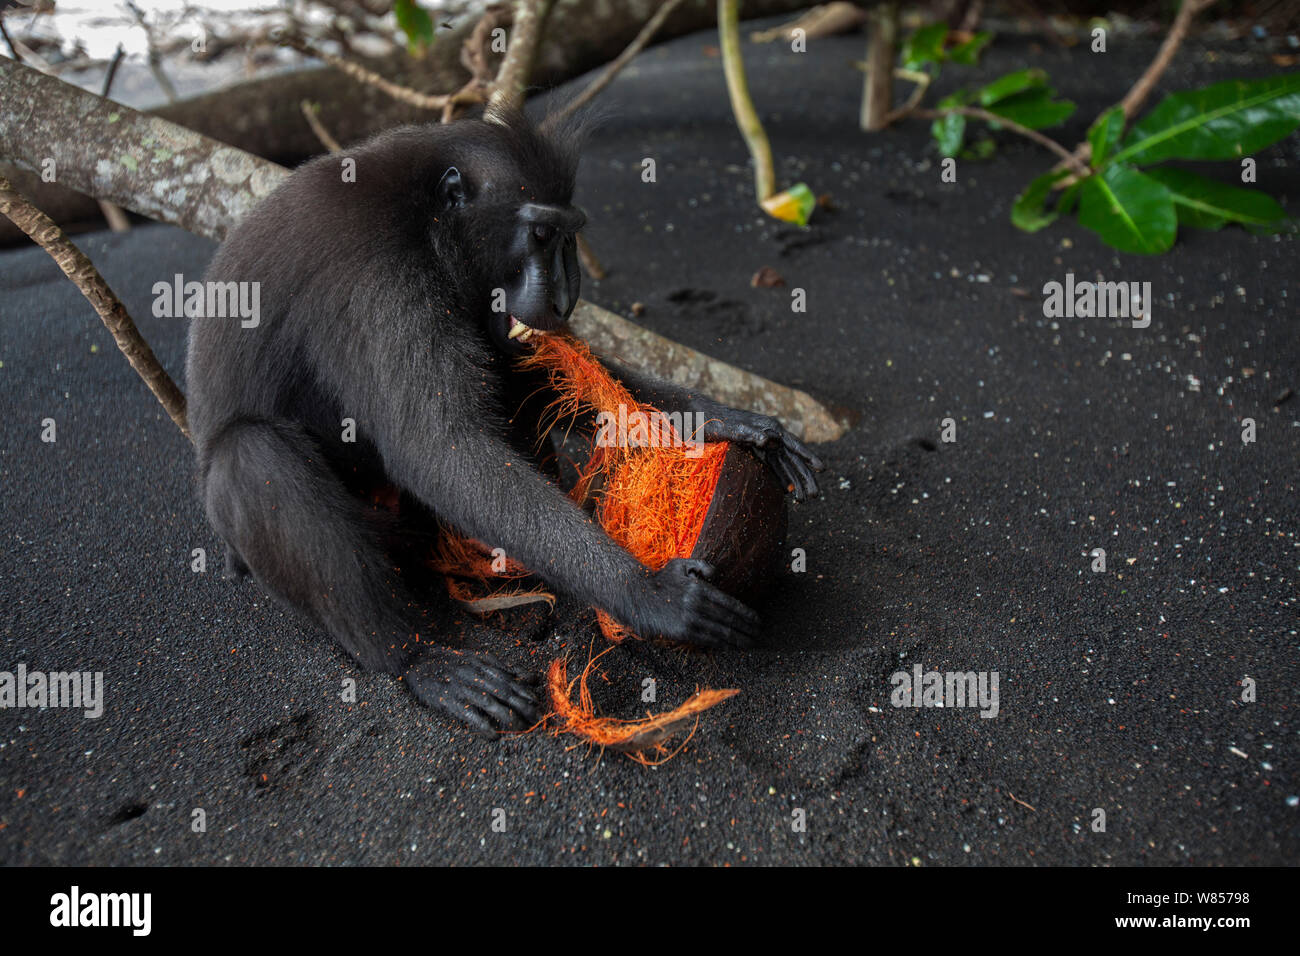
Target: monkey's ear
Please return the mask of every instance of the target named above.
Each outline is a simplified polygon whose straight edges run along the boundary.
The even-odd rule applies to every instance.
[[[447,169],[440,180],[436,189],[436,199],[438,206],[442,210],[463,206],[466,200],[466,194],[465,187],[458,169],[453,166]]]

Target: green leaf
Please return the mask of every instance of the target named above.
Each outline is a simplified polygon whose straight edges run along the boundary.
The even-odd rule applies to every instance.
[[[1091,147],[1091,165],[1095,170],[1104,165],[1111,151],[1118,142],[1122,134],[1125,121],[1123,107],[1118,105],[1102,113],[1088,130],[1088,140]]]
[[[398,26],[407,38],[408,51],[414,55],[433,44],[435,38],[433,21],[429,13],[421,7],[416,0],[395,0],[394,11]]]
[[[960,154],[961,158],[972,160],[987,160],[996,150],[996,143],[991,137],[982,137],[963,149]]]
[[[1073,183],[1063,191],[1060,198],[1057,203],[1056,212],[1061,215],[1067,215],[1071,213],[1077,204],[1079,193],[1082,187],[1083,183],[1087,179],[1080,179]]]
[[[965,106],[969,105],[977,94],[962,87],[938,101],[937,109],[942,110]]]
[[[931,132],[941,154],[945,157],[954,157],[958,155],[962,148],[966,125],[966,118],[959,114],[951,113],[937,119],[932,123]]]
[[[1045,87],[1047,78],[1045,72],[1039,69],[1026,69],[1005,75],[980,89],[978,95],[980,104],[986,107],[1031,88]]]
[[[1300,126],[1300,72],[1256,80],[1235,80],[1168,96],[1132,128],[1115,160],[1145,165],[1169,159],[1213,160],[1237,158],[1251,154],[1280,140]]]
[[[926,63],[941,64],[944,59],[944,42],[948,32],[947,23],[939,22],[918,29],[905,41],[902,54],[905,69],[914,69]]]
[[[1070,174],[1070,170],[1063,169],[1046,173],[1034,179],[1013,203],[1011,214],[1012,222],[1016,227],[1028,232],[1037,232],[1051,223],[1060,215],[1061,209],[1049,210],[1045,208],[1045,201],[1051,193],[1053,185]]]
[[[1062,100],[1057,102],[1051,99],[1055,92],[1049,88],[1033,88],[1007,98],[987,107],[988,111],[1031,129],[1041,129],[1059,124],[1072,115],[1076,108],[1074,103]]]
[[[1146,175],[1160,183],[1171,193],[1180,223],[1199,228],[1218,229],[1227,221],[1238,222],[1256,231],[1276,231],[1287,224],[1289,218],[1281,206],[1265,193],[1220,182],[1180,168],[1160,167],[1146,171]]]
[[[963,65],[973,65],[977,63],[979,56],[983,49],[991,40],[993,36],[991,32],[978,32],[969,40],[949,49],[946,54],[948,61]]]
[[[1082,225],[1097,233],[1104,242],[1121,251],[1143,254],[1158,254],[1168,250],[1176,238],[1177,220],[1172,194],[1163,184],[1131,167],[1112,164],[1103,171],[1082,181],[1079,192],[1079,220]]]

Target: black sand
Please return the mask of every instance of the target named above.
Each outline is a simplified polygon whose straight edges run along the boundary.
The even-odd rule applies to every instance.
[[[1007,140],[992,163],[961,163],[958,183],[943,185],[923,122],[874,138],[856,132],[859,39],[816,41],[808,54],[747,46],[755,96],[765,115],[784,183],[804,180],[836,204],[802,233],[760,215],[708,35],[653,49],[601,99],[616,114],[585,159],[580,198],[593,217],[589,235],[612,274],[584,294],[618,311],[642,301],[646,326],[853,411],[858,424],[825,455],[824,499],[791,509],[791,547],[806,548],[809,569],[774,588],[762,649],[710,658],[633,647],[615,652],[601,702],[631,716],[642,677],[657,677],[662,702],[677,702],[698,683],[743,691],[707,717],[685,753],[656,770],[542,734],[489,744],[419,709],[393,680],[362,673],[251,585],[231,586],[215,572],[217,544],[193,496],[189,450],[75,290],[36,248],[0,255],[1,669],[103,670],[108,704],[100,721],[57,710],[0,713],[0,863],[556,863],[1191,864],[1296,862],[1296,703],[1298,410],[1299,358],[1295,238],[1187,232],[1172,253],[1154,260],[1115,254],[1073,221],[1027,236],[1008,223],[1015,193],[1051,162],[1039,148]],[[128,305],[168,369],[182,376],[184,325],[150,316],[152,283],[203,270],[213,246],[178,230],[156,226],[78,239]],[[1073,143],[1151,58],[1154,42],[1107,53],[1103,70],[1087,52],[1048,50],[1038,61],[1081,108],[1060,138]],[[1152,282],[1157,304],[1148,330],[1114,319],[1043,319],[1040,288],[1066,275]],[[1000,672],[1000,714],[890,707],[890,674],[919,663],[926,669]],[[592,632],[582,609],[563,607],[555,619],[509,633],[476,632],[510,659],[539,669],[565,642],[583,661]],[[1165,88],[1274,71],[1265,54],[1247,44],[1217,51],[1189,45]],[[1300,138],[1259,156],[1260,185],[1295,208],[1300,192]],[[989,78],[1026,62],[1029,40],[1000,39],[977,75]],[[765,264],[808,293],[808,313],[791,313],[788,289],[751,289],[749,276]],[[207,547],[214,570],[191,574],[189,553]],[[58,420],[58,444],[38,441],[43,418]],[[1090,572],[1091,548],[1106,548],[1108,572]],[[639,181],[645,156],[657,159],[658,183]],[[940,420],[956,419],[957,442],[939,442]],[[1241,443],[1241,418],[1258,422],[1258,442]],[[359,704],[339,700],[347,677],[357,677]],[[1243,677],[1257,681],[1258,702],[1241,702]],[[193,809],[206,810],[207,833],[190,832]],[[807,811],[807,832],[792,832],[794,809]],[[492,831],[493,808],[505,810],[507,832]],[[1091,830],[1094,807],[1106,811],[1106,832]]]

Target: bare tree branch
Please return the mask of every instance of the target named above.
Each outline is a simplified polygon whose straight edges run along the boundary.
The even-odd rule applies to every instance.
[[[324,126],[317,115],[319,104],[314,104],[307,100],[303,100],[300,105],[303,115],[317,137],[329,152],[338,152],[342,149],[339,144]]]
[[[489,103],[491,107],[517,108],[521,104],[530,78],[544,26],[553,5],[553,0],[515,0],[513,23],[507,53],[501,65]]]
[[[129,363],[153,393],[187,439],[191,438],[187,422],[185,397],[161,365],[122,304],[87,257],[71,243],[55,223],[33,206],[4,179],[0,177],[0,211],[44,249],[93,306]]]
[[[427,94],[391,81],[379,74],[357,63],[318,48],[304,37],[291,29],[276,29],[270,34],[273,41],[321,61],[357,81],[374,87],[395,100],[421,109],[440,110],[446,106],[451,94]]]
[[[111,230],[115,232],[124,232],[130,230],[130,222],[124,211],[119,206],[106,200],[99,200],[99,206]],[[101,97],[108,98],[119,66],[125,55],[124,47],[120,43],[108,68],[102,88]]]
[[[649,42],[670,14],[681,4],[682,0],[666,0],[641,30],[633,41],[614,61],[610,63],[597,79],[589,85],[557,114],[557,119],[563,119],[575,112],[601,92],[632,59],[636,57]]]
[[[61,183],[80,192],[109,199],[139,213],[216,240],[287,177],[287,169],[159,118],[113,103],[10,60],[0,58],[0,155],[27,169],[40,169],[45,160],[53,160]],[[723,403],[750,408],[780,418],[793,432],[810,441],[830,441],[842,435],[846,426],[806,393],[783,386],[658,336],[590,303],[581,302],[573,317],[574,329],[597,349],[661,377],[698,387]],[[77,137],[66,136],[71,127],[80,130]]]
[[[1193,20],[1198,13],[1214,4],[1218,0],[1183,0],[1172,24],[1154,59],[1121,101],[1126,125],[1134,117],[1172,61],[1188,32]],[[1086,165],[1091,156],[1091,144],[1085,140],[1077,146],[1070,156]],[[1074,177],[1068,177],[1057,182],[1054,188],[1063,189],[1074,182]],[[1062,160],[1053,168],[1058,171],[1068,165],[1077,168],[1077,164]]]

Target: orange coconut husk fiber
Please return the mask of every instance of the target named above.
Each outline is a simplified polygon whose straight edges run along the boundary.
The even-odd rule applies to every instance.
[[[593,486],[604,486],[598,494],[597,517],[607,534],[652,571],[658,571],[672,559],[690,556],[699,537],[729,448],[723,441],[689,449],[670,420],[652,406],[640,402],[597,361],[583,342],[565,333],[544,335],[522,364],[546,370],[557,397],[551,407],[552,421],[545,431],[564,418],[571,421],[584,412],[609,415],[612,422],[634,423],[613,443],[593,444],[592,453],[570,495],[578,502],[586,501]],[[597,612],[601,628],[610,641],[619,642],[632,634],[603,611]]]
[[[556,596],[541,588],[495,588],[490,596],[478,596],[469,582],[483,583],[489,581],[518,580],[532,576],[527,568],[507,556],[493,554],[492,549],[480,541],[444,529],[433,555],[427,563],[430,568],[443,575],[449,595],[472,612],[482,615],[525,604],[543,602],[553,606]]]
[[[571,680],[567,676],[567,658],[552,660],[547,673],[547,691],[556,717],[563,723],[562,730],[580,737],[597,746],[619,750],[638,763],[649,766],[661,764],[671,759],[688,743],[698,727],[699,714],[740,692],[734,689],[718,690],[710,689],[698,690],[682,704],[670,711],[636,720],[625,720],[596,716],[588,684],[589,674],[602,656],[616,648],[611,646],[589,660],[581,675]],[[675,750],[668,751],[667,742],[693,720],[691,731]],[[579,687],[578,702],[572,701],[573,684]]]
[[[724,442],[688,449],[675,428],[653,407],[640,402],[594,358],[585,344],[569,334],[555,333],[543,336],[522,362],[525,367],[545,369],[557,398],[551,405],[552,418],[544,432],[563,419],[573,422],[582,413],[607,413],[615,422],[633,420],[649,426],[634,443],[627,434],[613,442],[593,443],[590,456],[570,496],[583,503],[597,485],[597,517],[607,534],[651,570],[657,571],[672,559],[688,557],[695,549],[729,448]],[[636,720],[624,720],[596,715],[587,681],[596,661],[611,648],[590,659],[579,677],[568,681],[566,659],[551,662],[546,687],[560,729],[600,746],[618,749],[643,764],[672,758],[664,743],[704,711],[736,694],[737,690],[698,689],[686,702],[667,712]],[[615,644],[632,634],[603,610],[596,611],[602,632]],[[578,684],[578,701],[572,699],[572,684]]]
[[[690,449],[660,411],[640,402],[594,358],[584,343],[568,334],[554,333],[540,337],[534,350],[520,361],[526,367],[544,369],[558,398],[551,404],[539,441],[561,420],[576,421],[579,415],[605,412],[624,422],[637,413],[650,425],[634,442],[594,443],[570,496],[579,503],[596,498],[597,517],[605,531],[649,569],[658,571],[671,559],[690,556],[700,535],[729,446],[723,442]],[[740,691],[701,689],[673,710],[632,721],[596,715],[587,681],[599,658],[613,647],[590,659],[579,677],[568,680],[566,658],[553,661],[548,670],[547,687],[557,732],[568,732],[600,747],[617,749],[645,765],[673,757],[665,743],[703,712]],[[429,565],[444,575],[450,595],[474,613],[486,613],[543,599],[552,603],[555,597],[543,589],[495,591],[487,597],[476,596],[471,585],[529,577],[529,569],[507,558],[494,560],[486,544],[447,531]],[[599,608],[596,613],[603,633],[614,643],[635,635]],[[578,684],[578,700],[572,700],[572,686]]]

